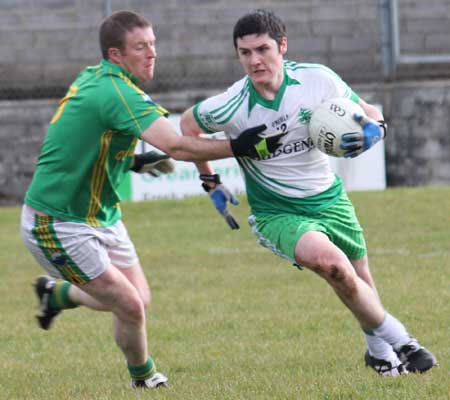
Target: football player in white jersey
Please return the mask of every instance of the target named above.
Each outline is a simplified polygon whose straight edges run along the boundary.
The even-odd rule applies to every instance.
[[[360,136],[349,135],[345,148],[347,157],[357,156],[386,135],[386,126],[380,111],[360,98],[340,77],[327,67],[316,64],[305,64],[284,60],[288,45],[285,24],[273,13],[266,10],[256,10],[240,18],[234,27],[233,40],[237,56],[247,74],[222,93],[204,100],[184,112],[181,121],[181,129],[184,135],[191,136],[222,131],[230,138],[234,138],[244,129],[262,124],[266,126],[264,134],[269,136],[282,134],[280,147],[274,153],[260,149],[257,157],[237,157],[245,181],[247,195],[251,211],[249,222],[260,244],[297,265],[314,271],[331,286],[339,298],[359,322],[366,340],[365,363],[381,375],[396,376],[410,372],[424,372],[438,364],[434,355],[418,343],[401,322],[383,308],[370,272],[364,236],[353,207],[344,190],[341,179],[332,173],[327,156],[315,148],[308,134],[308,123],[312,112],[321,102],[334,97],[347,97],[358,103],[367,115],[354,117],[364,129]],[[237,200],[221,182],[209,163],[200,161],[197,165],[204,189],[208,192],[214,205],[234,230],[240,227],[229,211],[228,203],[237,204]]]

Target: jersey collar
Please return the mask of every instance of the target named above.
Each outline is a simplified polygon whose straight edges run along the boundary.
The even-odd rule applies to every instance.
[[[125,69],[114,63],[105,59],[102,59],[101,63],[103,67],[104,67],[109,70],[115,75],[123,74],[125,76],[129,79],[136,85],[138,82],[138,78]]]
[[[255,105],[259,104],[264,107],[278,111],[284,94],[287,86],[294,85],[301,85],[296,79],[290,77],[287,73],[285,66],[283,66],[283,81],[276,95],[275,99],[271,100],[266,99],[260,95],[258,91],[254,88],[253,84],[249,78],[248,78],[250,98],[249,99],[249,106],[248,113],[250,114]]]

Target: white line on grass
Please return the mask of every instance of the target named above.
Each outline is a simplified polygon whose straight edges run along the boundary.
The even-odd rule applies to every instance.
[[[227,247],[216,247],[208,248],[208,253],[213,254],[232,254],[253,253],[260,253],[265,252],[268,250],[262,247],[260,248],[256,246],[253,248],[249,249],[245,249],[237,247],[233,248]]]

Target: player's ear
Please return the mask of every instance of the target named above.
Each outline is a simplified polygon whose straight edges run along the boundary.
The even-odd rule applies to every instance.
[[[112,47],[108,49],[108,59],[113,62],[117,64],[120,64],[121,60],[121,53],[120,49],[113,47]]]
[[[280,53],[284,56],[286,54],[287,50],[287,37],[285,36],[284,35],[281,39],[279,49],[280,47]]]

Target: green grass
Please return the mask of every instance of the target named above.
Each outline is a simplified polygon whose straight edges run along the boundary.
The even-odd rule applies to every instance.
[[[135,243],[152,289],[153,301],[149,314],[148,327],[150,348],[160,370],[170,377],[171,390],[140,393],[130,390],[125,361],[111,338],[111,315],[81,309],[65,311],[51,331],[38,330],[33,317],[36,301],[31,287],[34,277],[43,272],[22,244],[19,232],[20,208],[0,208],[0,399],[193,399],[449,399],[450,343],[450,187],[415,189],[391,189],[381,192],[355,192],[350,194],[366,232],[372,271],[385,306],[405,323],[411,332],[437,355],[440,365],[425,375],[411,375],[395,379],[379,377],[363,363],[364,341],[355,321],[324,282],[311,272],[295,270],[290,264],[257,245],[245,221],[248,210],[244,196],[240,206],[233,209],[242,226],[240,231],[231,231],[216,213],[206,196],[177,201],[159,201],[124,205],[124,220]]]

